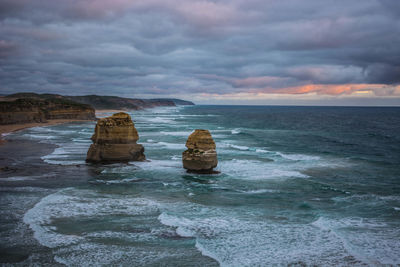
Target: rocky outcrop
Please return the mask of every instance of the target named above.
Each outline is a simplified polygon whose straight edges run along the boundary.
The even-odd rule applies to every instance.
[[[215,173],[217,172],[212,170],[217,166],[218,163],[215,143],[209,131],[207,130],[196,129],[188,138],[186,144],[187,150],[183,152],[182,157],[183,162],[183,166],[188,172],[203,173]]]
[[[63,99],[51,98],[47,99],[21,98],[14,101],[0,101],[0,124],[16,124],[37,122],[40,123],[44,123],[52,119],[65,119],[88,120],[95,120],[95,110],[90,106]]]
[[[142,161],[145,160],[144,149],[142,145],[136,143],[139,138],[138,133],[130,117],[127,113],[122,112],[114,114],[110,117],[99,119],[95,128],[95,132],[91,139],[92,139],[93,143],[90,147],[87,153],[87,162],[91,162],[98,163],[138,161]]]

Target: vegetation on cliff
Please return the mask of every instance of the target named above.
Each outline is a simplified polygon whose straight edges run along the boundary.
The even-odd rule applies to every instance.
[[[165,99],[161,98],[155,99],[144,99],[126,98],[114,96],[85,95],[83,96],[65,96],[54,94],[47,94],[25,93],[18,93],[6,96],[6,98],[10,99],[15,98],[28,98],[51,99],[63,99],[72,101],[84,104],[90,105],[96,109],[116,109],[137,110],[147,108],[151,108],[161,106],[191,105],[195,104],[192,102],[179,99]]]

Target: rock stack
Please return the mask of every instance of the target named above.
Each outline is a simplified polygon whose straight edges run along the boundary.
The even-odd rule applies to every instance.
[[[139,138],[138,133],[130,116],[126,113],[121,112],[115,114],[110,117],[99,119],[95,128],[95,132],[91,139],[92,139],[93,143],[90,147],[87,153],[87,162],[92,162],[97,163],[102,162],[104,163],[115,162],[141,161],[145,160],[144,149],[142,145],[136,143]]]
[[[203,173],[208,174],[217,172],[212,170],[217,166],[218,163],[215,143],[209,131],[207,130],[196,129],[188,138],[186,144],[187,150],[183,152],[182,157],[183,162],[183,166],[188,172]]]

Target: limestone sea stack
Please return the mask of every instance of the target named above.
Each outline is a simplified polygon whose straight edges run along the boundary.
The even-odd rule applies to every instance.
[[[218,163],[215,143],[209,131],[208,130],[196,129],[188,138],[186,144],[187,150],[183,152],[182,157],[183,162],[183,166],[188,172],[203,173],[208,174],[217,172],[212,170],[217,166]]]
[[[96,125],[94,134],[91,139],[92,139],[93,143],[90,147],[87,153],[87,162],[100,163],[122,162],[135,161],[141,161],[145,160],[144,149],[142,145],[136,143],[139,138],[138,133],[130,117],[127,113],[121,112],[114,114],[110,117],[99,119]]]

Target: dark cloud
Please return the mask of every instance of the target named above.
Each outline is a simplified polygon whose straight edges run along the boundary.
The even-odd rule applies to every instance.
[[[343,0],[309,1],[281,0],[191,0],[75,0],[65,1],[43,0],[0,0],[0,89],[3,94],[21,91],[48,92],[70,94],[117,94],[125,96],[204,96],[265,93],[337,95],[368,91],[377,97],[398,97],[400,78],[400,7],[397,0],[382,0],[348,1]]]

